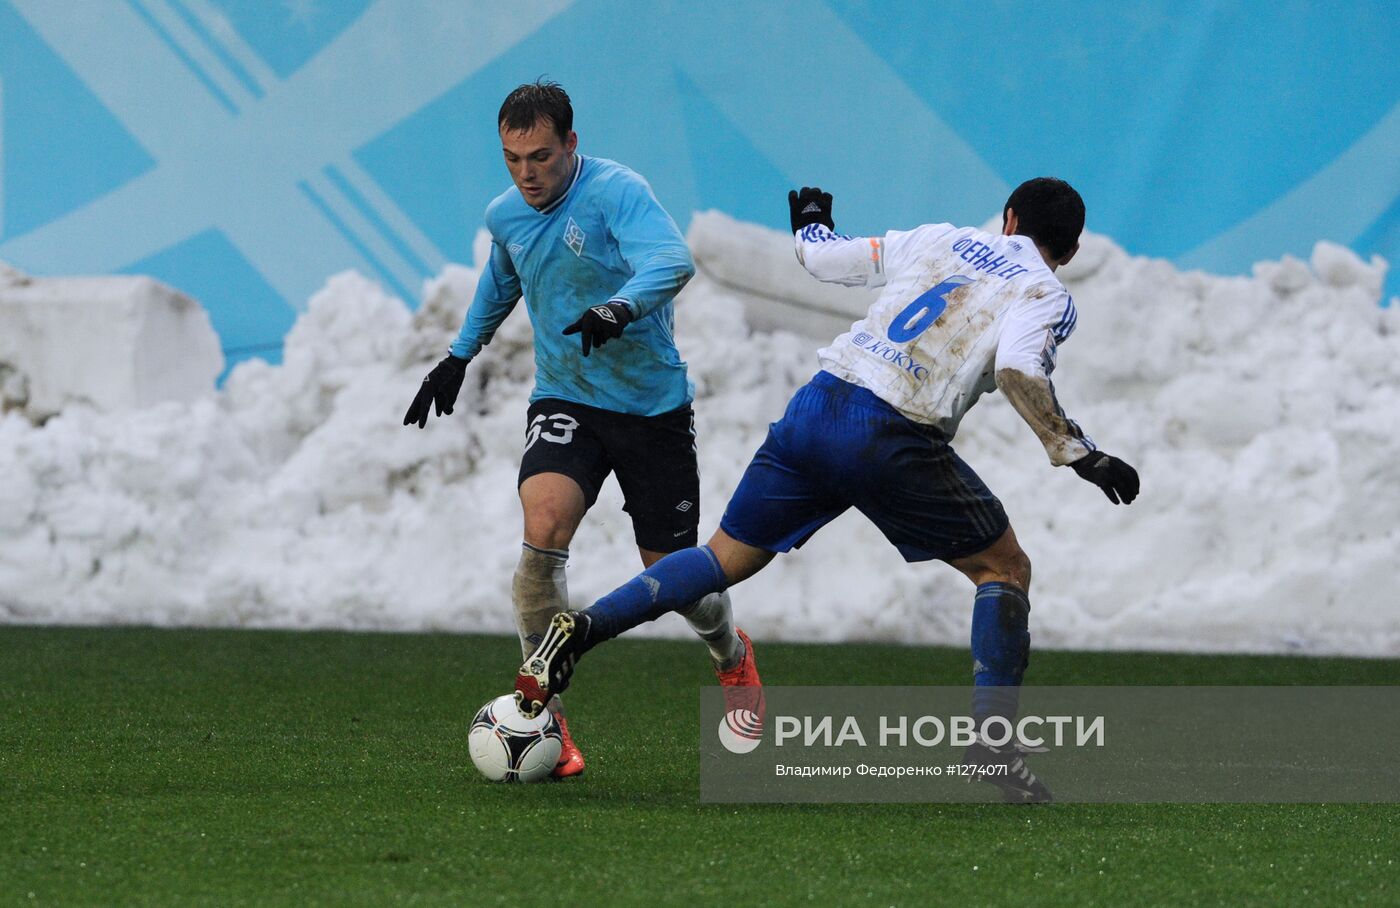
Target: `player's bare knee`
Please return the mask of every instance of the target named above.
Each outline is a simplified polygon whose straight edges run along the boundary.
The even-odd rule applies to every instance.
[[[1032,570],[1032,564],[1027,554],[1018,547],[1015,552],[1008,560],[1005,570],[1007,575],[1007,579],[1025,592],[1029,592]]]
[[[1031,576],[1031,561],[1019,545],[1013,531],[1009,529],[988,548],[972,555],[947,562],[963,573],[974,584],[979,586],[985,583],[1008,583],[1028,592]]]
[[[524,511],[524,540],[531,545],[541,548],[558,550],[567,549],[578,522],[571,509],[556,501],[547,499],[530,503]]]
[[[1012,584],[1028,593],[1032,568],[1030,559],[1014,538],[1010,537],[1002,540],[987,563],[988,575],[983,582],[999,582]]]
[[[1009,527],[993,546],[983,553],[982,563],[989,575],[977,582],[997,582],[1010,583],[1028,593],[1032,569],[1031,561],[1020,545],[1013,530]]]
[[[721,529],[717,529],[707,545],[714,554],[731,587],[752,576],[764,567],[775,557],[775,553],[751,546],[734,539]]]

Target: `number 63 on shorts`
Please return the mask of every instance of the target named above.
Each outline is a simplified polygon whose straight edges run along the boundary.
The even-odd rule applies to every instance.
[[[539,439],[558,444],[567,444],[572,441],[574,432],[579,426],[578,420],[568,414],[558,413],[549,415],[539,414],[533,418],[527,430],[525,449],[526,453]]]

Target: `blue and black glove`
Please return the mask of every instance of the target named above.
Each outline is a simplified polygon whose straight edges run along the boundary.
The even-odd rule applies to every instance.
[[[582,353],[587,358],[592,347],[602,347],[608,340],[618,338],[625,328],[633,319],[631,311],[625,303],[615,300],[602,305],[591,307],[576,321],[564,329],[562,333],[568,335],[578,333],[582,335]]]

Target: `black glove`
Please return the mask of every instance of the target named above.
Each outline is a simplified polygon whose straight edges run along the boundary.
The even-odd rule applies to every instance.
[[[438,416],[451,415],[460,390],[468,360],[449,355],[432,369],[421,385],[403,420],[403,425],[407,426],[416,422],[420,429],[425,427],[431,406],[435,404]]]
[[[832,219],[832,195],[814,187],[803,187],[800,192],[791,190],[788,196],[792,229],[793,234],[812,224],[820,224],[834,231],[834,223]]]
[[[582,353],[587,358],[592,347],[601,347],[609,340],[619,337],[625,328],[633,319],[631,311],[624,303],[611,301],[606,304],[592,307],[585,312],[578,320],[564,329],[562,333],[568,335],[578,333],[582,333]]]
[[[1124,461],[1099,451],[1093,451],[1084,457],[1069,464],[1081,478],[1098,486],[1114,504],[1130,504],[1139,494],[1139,478],[1135,469]]]

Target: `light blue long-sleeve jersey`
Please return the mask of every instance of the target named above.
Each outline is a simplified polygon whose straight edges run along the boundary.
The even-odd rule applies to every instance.
[[[452,354],[469,360],[487,343],[523,294],[534,330],[536,385],[531,399],[559,398],[607,410],[638,415],[655,415],[676,409],[693,399],[693,388],[673,340],[673,298],[695,272],[691,255],[674,221],[661,206],[642,177],[617,162],[578,155],[573,180],[564,194],[542,212],[528,205],[514,186],[487,206],[486,225],[493,239],[490,255]],[[580,336],[561,334],[589,308],[615,300],[624,301],[635,317],[620,336],[583,357]]]

